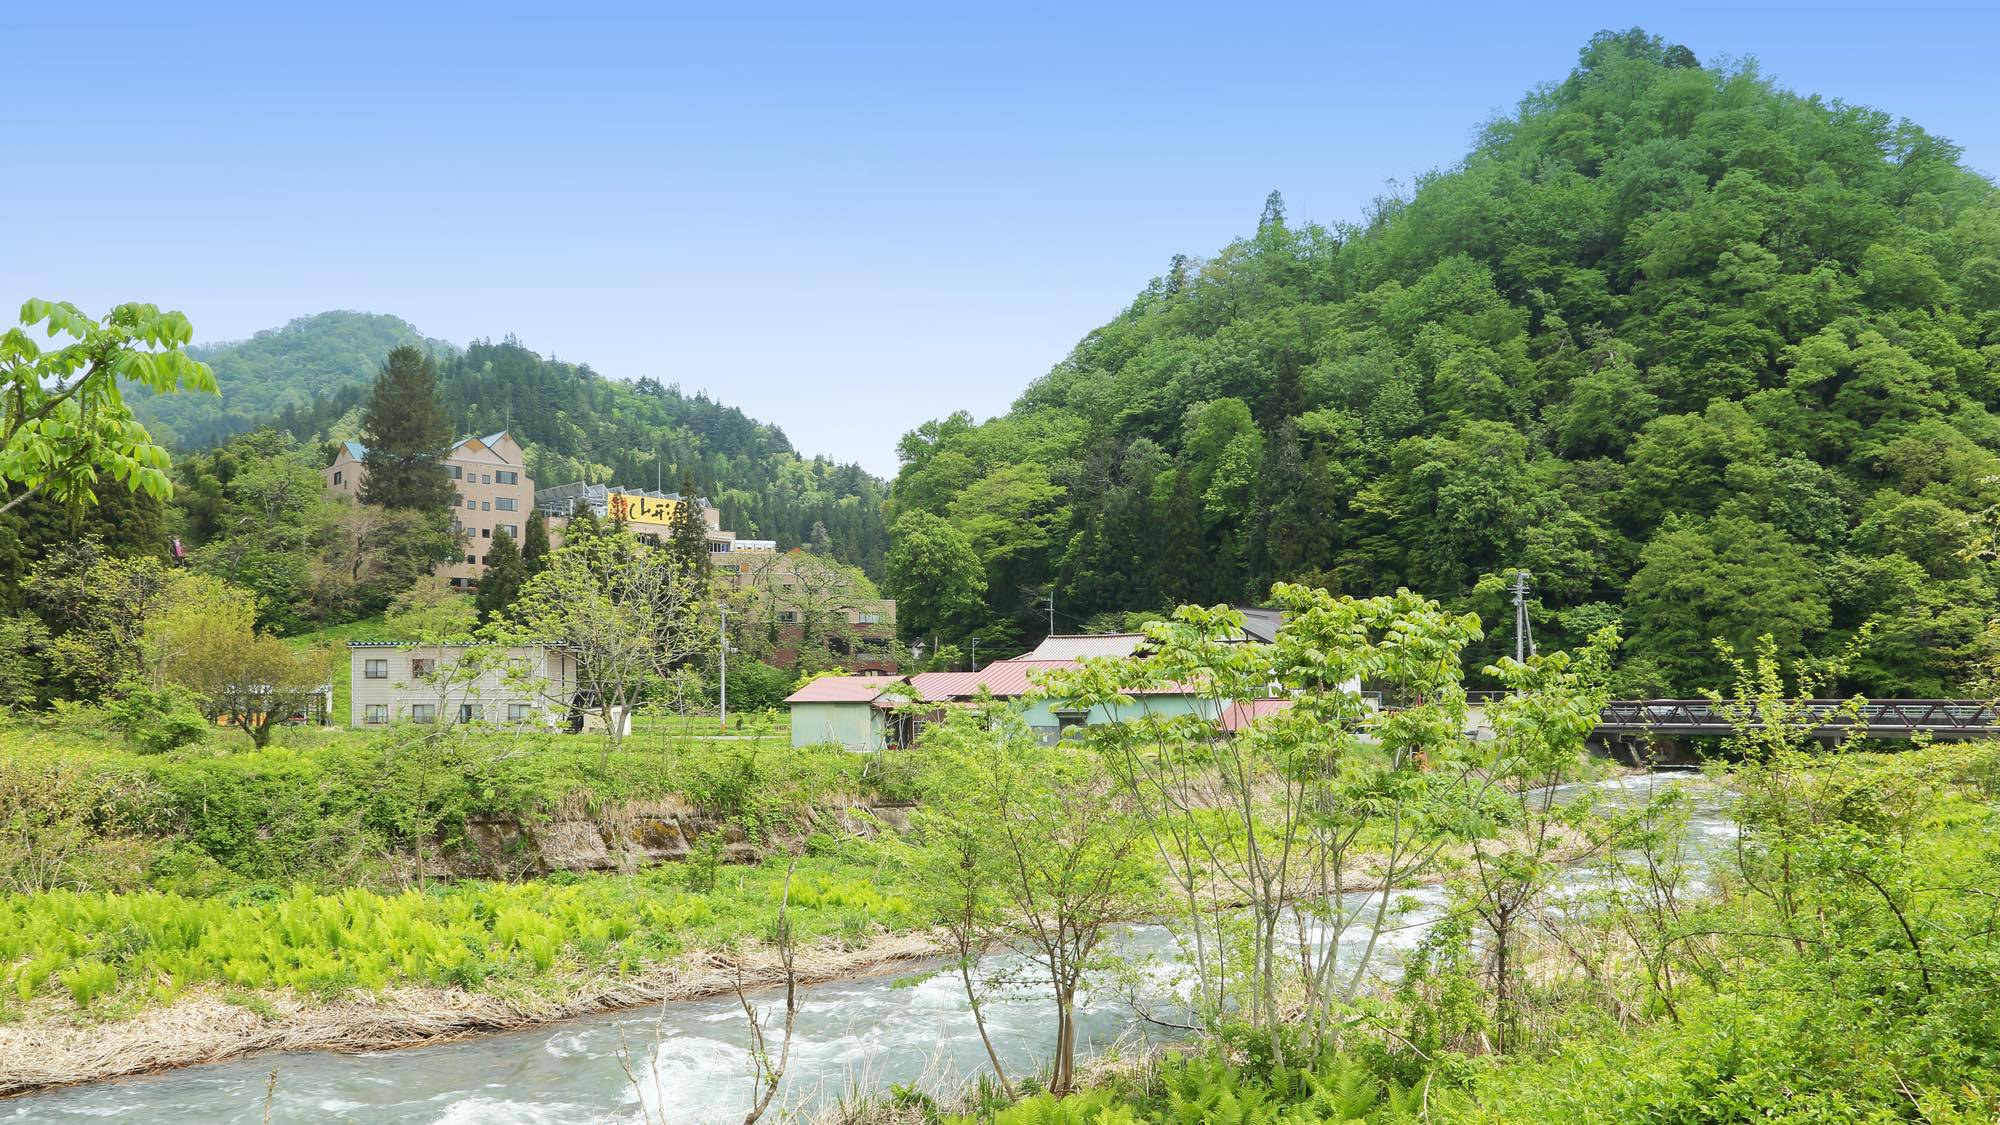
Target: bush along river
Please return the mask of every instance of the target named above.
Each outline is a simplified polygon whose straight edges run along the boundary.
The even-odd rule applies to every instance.
[[[529,1030],[381,1053],[281,1052],[0,1100],[0,1122],[76,1122],[111,1118],[156,1123],[259,1123],[265,1119],[267,1087],[271,1122],[346,1121],[385,1125],[671,1122],[739,1122],[752,1100],[745,1015],[733,995],[594,1016]],[[955,972],[924,977],[882,976],[803,987],[790,1065],[768,1121],[902,1084],[933,1093],[952,1093],[986,1069],[987,1061]],[[1135,924],[1121,931],[1114,951],[1138,965],[1137,980],[1080,998],[1079,1058],[1170,1034],[1135,1015],[1132,994],[1157,1017],[1173,1007],[1167,992],[1177,945],[1165,927]],[[984,1004],[990,1033],[1011,1075],[1027,1074],[1046,1063],[1054,1016],[1042,990],[1025,984],[1003,989]],[[1737,829],[1727,813],[1728,792],[1698,778],[1651,774],[1589,784],[1605,806],[1634,806],[1662,785],[1686,785],[1694,789],[1689,841],[1696,865],[1730,845]],[[1398,897],[1411,906],[1384,936],[1384,974],[1394,974],[1397,953],[1413,945],[1444,907],[1441,887],[1417,887]],[[996,957],[986,967],[992,975],[1024,975],[1018,958]],[[781,993],[752,995],[760,1011],[781,1019]],[[1368,926],[1353,926],[1348,937],[1358,957]],[[1588,886],[1596,877],[1580,869],[1575,884]]]

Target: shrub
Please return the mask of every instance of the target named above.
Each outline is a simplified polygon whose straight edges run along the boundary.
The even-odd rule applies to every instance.
[[[169,685],[156,689],[139,682],[128,682],[120,687],[117,699],[106,708],[107,715],[123,730],[128,741],[138,752],[154,754],[167,752],[198,742],[211,728],[211,724],[200,708],[199,697],[184,687]]]

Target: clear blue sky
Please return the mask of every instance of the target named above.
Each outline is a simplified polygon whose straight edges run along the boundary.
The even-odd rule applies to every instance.
[[[1458,159],[1479,123],[1570,68],[1580,45],[1600,27],[1641,25],[1712,59],[1750,54],[1785,85],[1902,114],[1964,146],[1973,167],[2000,173],[1999,15],[1981,5],[1531,4],[1097,5],[450,4],[11,4],[1,15],[0,101],[13,151],[1,182],[0,301],[64,297],[90,308],[140,298],[187,311],[203,340],[233,338],[326,308],[389,312],[454,342],[513,333],[529,346],[625,379],[649,375],[708,393],[782,427],[798,447],[892,473],[896,438],[914,424],[959,408],[994,414],[1180,253],[1207,254],[1251,228],[1267,191],[1283,190],[1294,218],[1351,219],[1385,184]]]

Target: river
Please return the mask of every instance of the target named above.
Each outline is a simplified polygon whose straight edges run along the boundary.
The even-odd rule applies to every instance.
[[[269,1110],[271,1122],[347,1121],[377,1125],[504,1125],[665,1120],[692,1125],[740,1120],[751,1099],[744,1014],[733,996],[593,1016],[523,1031],[380,1053],[281,1052],[0,1100],[0,1122],[76,1122],[115,1119],[170,1125],[263,1122],[266,1088],[273,1067],[279,1071]],[[791,1062],[778,1103],[791,1110],[827,1107],[847,1095],[903,1084],[933,1091],[953,1090],[987,1065],[956,975],[907,974],[831,982],[803,989]],[[1011,1074],[1029,1073],[1044,1063],[1054,1024],[1051,1007],[1034,988],[1006,989],[987,1003],[989,1029]],[[1702,781],[1667,775],[1590,783],[1608,806],[1644,801],[1655,785],[1690,785],[1696,789],[1690,842],[1697,861],[1727,846],[1736,831],[1726,812],[1726,794]],[[1152,1035],[1121,990],[1106,988],[1081,999],[1079,1055],[1090,1055]],[[1147,994],[1145,962],[1173,956],[1174,940],[1162,926],[1138,925],[1119,934],[1118,951],[1141,961],[1139,994]],[[1443,904],[1440,889],[1413,888],[1414,907],[1383,940],[1392,954],[1414,943]],[[767,1013],[782,1008],[780,994],[751,997]],[[992,968],[1003,970],[1019,963],[997,958]],[[1149,976],[1159,982],[1171,969],[1158,967]]]

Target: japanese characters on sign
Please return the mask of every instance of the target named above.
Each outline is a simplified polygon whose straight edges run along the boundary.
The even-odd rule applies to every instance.
[[[677,501],[666,498],[614,492],[608,494],[608,514],[610,518],[630,523],[667,524],[671,523]]]

